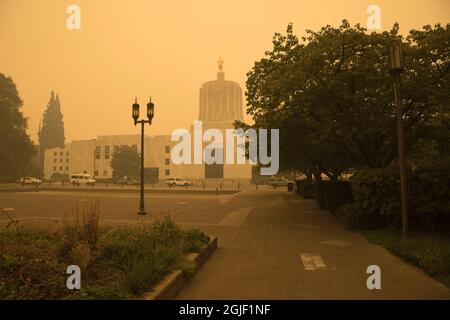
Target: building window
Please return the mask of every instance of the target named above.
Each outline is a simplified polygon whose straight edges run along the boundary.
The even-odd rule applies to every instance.
[[[63,158],[60,158],[60,163],[64,162],[63,161]]]
[[[63,156],[63,152],[61,150],[60,155],[61,156]]]
[[[54,166],[53,169],[54,172],[58,171],[57,170],[56,166]]]
[[[100,159],[101,157],[101,153],[100,146],[96,146],[95,149],[95,159]]]
[[[165,176],[169,176],[170,175],[170,171],[171,170],[167,169],[165,171]]]
[[[63,167],[61,165],[59,168],[60,171],[63,171]]]
[[[170,145],[166,145],[165,148],[165,152],[166,154],[170,153]]]
[[[109,159],[110,157],[110,146],[105,146],[105,152],[104,150],[105,154],[105,159]]]
[[[69,163],[69,158],[66,158],[66,163]]]
[[[69,156],[69,151],[67,151],[66,154],[66,156]]]
[[[113,149],[114,148],[113,150],[115,151],[113,151],[114,153],[118,151],[119,147],[118,145],[114,145]]]
[[[94,173],[94,177],[98,176],[99,175],[97,170],[95,170]]]
[[[66,171],[69,172],[69,168],[70,167],[66,166]]]
[[[170,165],[170,160],[171,159],[167,158],[165,160],[165,165]]]
[[[57,152],[54,152],[54,156],[57,156]]]
[[[106,170],[103,171],[103,176],[107,177],[106,176],[108,175],[108,171]]]
[[[57,163],[57,159],[56,158],[52,159],[55,160],[52,162]]]

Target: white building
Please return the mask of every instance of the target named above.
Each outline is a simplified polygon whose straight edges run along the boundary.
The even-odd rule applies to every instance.
[[[110,164],[114,150],[119,146],[124,145],[132,146],[136,145],[140,154],[140,135],[111,135],[109,136],[99,136],[95,139],[87,140],[73,141],[62,148],[45,149],[44,170],[45,177],[49,178],[55,173],[67,174],[72,173],[86,173],[98,179],[109,179],[114,176]],[[170,134],[152,137],[145,136],[144,164],[145,168],[158,168],[159,180],[171,178],[183,178],[196,180],[213,179],[247,180],[251,179],[252,164],[215,164],[211,165],[199,164],[188,164],[174,165],[171,160],[171,150],[176,142],[171,142]],[[242,90],[238,83],[226,80],[220,62],[216,80],[207,82],[200,88],[199,118],[203,123],[203,129],[215,128],[221,130],[225,137],[225,130],[234,128],[232,123],[236,120],[243,120],[243,103]]]

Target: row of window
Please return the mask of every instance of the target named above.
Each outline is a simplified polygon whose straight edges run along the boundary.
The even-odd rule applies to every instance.
[[[108,146],[104,146],[104,159],[108,160],[111,156],[111,146],[107,145]],[[101,159],[101,146],[95,146],[95,152],[94,150],[95,155],[95,159],[97,159],[97,160]],[[117,151],[119,147],[118,145],[114,145],[113,148],[113,152],[115,152]]]
[[[98,177],[99,176],[99,172],[100,171],[96,170],[94,172],[94,177]],[[104,177],[108,176],[108,171],[106,170],[103,171],[103,176],[106,176]]]
[[[166,145],[165,148],[165,152],[166,154],[170,154],[170,145]],[[170,169],[165,169],[165,176],[170,176]],[[165,165],[170,165],[170,158],[166,158],[165,161]]]
[[[65,154],[63,153],[65,152],[61,151],[59,152],[60,156],[62,156]],[[58,153],[56,150],[54,153],[55,158],[57,155],[58,157]],[[70,152],[69,154],[69,151],[66,151],[66,156],[69,156]]]
[[[53,162],[53,163],[57,163],[58,162],[56,157],[55,159],[54,157]],[[59,163],[63,163],[64,162],[62,157],[61,159],[60,157],[59,162]],[[69,163],[69,158],[66,158],[66,163]]]
[[[64,171],[64,167],[62,166],[59,167],[59,170],[57,170],[57,166],[54,166],[53,169],[54,172],[63,172],[63,171],[65,172],[69,172],[69,166],[67,166],[65,167],[65,171]]]

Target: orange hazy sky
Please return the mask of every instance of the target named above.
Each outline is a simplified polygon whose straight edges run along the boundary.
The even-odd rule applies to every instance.
[[[224,70],[227,79],[237,81],[245,91],[246,74],[271,46],[271,40],[274,32],[284,32],[288,23],[292,21],[296,33],[303,36],[305,28],[316,30],[325,24],[338,25],[344,17],[352,24],[359,23],[366,25],[368,15],[365,11],[371,3],[381,7],[382,29],[390,29],[395,21],[399,22],[402,33],[436,22],[449,23],[450,0],[343,0],[339,1],[323,0],[310,1],[294,0],[80,0],[0,0],[0,72],[12,77],[24,102],[23,111],[29,122],[29,134],[35,140],[40,118],[48,101],[51,89],[59,93],[64,117],[66,141],[94,138],[98,135],[140,133],[132,124],[130,106],[136,95],[143,106],[151,93],[157,107],[153,126],[145,131],[147,135],[168,134],[175,128],[189,127],[198,116],[198,95],[201,84],[216,77],[218,59],[222,56],[225,62]],[[81,7],[81,30],[67,30],[66,25],[66,9],[71,3]]]

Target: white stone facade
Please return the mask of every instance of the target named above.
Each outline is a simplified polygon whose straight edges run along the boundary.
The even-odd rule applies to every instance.
[[[111,135],[107,136],[99,136],[95,139],[89,140],[73,141],[62,148],[49,149],[45,151],[44,168],[45,177],[49,178],[55,173],[67,174],[74,173],[86,173],[97,179],[112,179],[113,173],[110,164],[114,150],[117,146],[126,145],[131,146],[136,145],[140,154],[140,135]],[[152,137],[145,136],[144,164],[145,168],[158,168],[160,181],[170,178],[182,178],[196,180],[208,179],[245,180],[251,179],[252,165],[248,164],[227,164],[208,167],[204,164],[186,164],[176,165],[172,163],[170,154],[173,147],[177,142],[171,142],[170,134]],[[217,80],[206,82],[200,90],[199,115],[199,120],[203,121],[203,130],[214,128],[221,130],[225,138],[225,129],[233,129],[233,121],[238,120],[243,120],[242,90],[237,83],[225,80],[223,71],[218,71]],[[190,128],[192,137],[194,128]],[[224,155],[226,146],[224,144]]]

